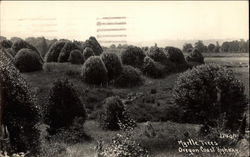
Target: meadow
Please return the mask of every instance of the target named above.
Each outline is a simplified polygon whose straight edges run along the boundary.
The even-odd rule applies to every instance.
[[[38,100],[38,104],[46,104],[48,96],[49,90],[52,86],[53,82],[59,78],[68,78],[74,85],[87,110],[88,115],[88,119],[84,126],[86,134],[90,136],[92,140],[72,145],[67,143],[56,143],[64,148],[63,151],[53,155],[53,156],[68,157],[80,157],[84,156],[89,157],[95,156],[96,152],[95,148],[98,141],[102,140],[107,142],[118,133],[123,134],[121,131],[103,131],[96,120],[98,112],[101,108],[102,102],[105,98],[114,95],[118,95],[124,100],[131,100],[127,107],[132,116],[132,118],[138,120],[138,126],[132,131],[133,138],[150,151],[150,155],[155,157],[176,156],[189,156],[189,153],[178,152],[178,140],[186,140],[190,138],[195,139],[203,139],[198,134],[199,128],[202,126],[193,124],[187,124],[172,122],[172,120],[176,118],[175,112],[175,107],[172,96],[172,90],[179,73],[172,74],[162,79],[153,79],[144,77],[145,82],[143,86],[131,88],[117,88],[113,86],[104,87],[86,84],[82,82],[80,75],[81,70],[81,66],[67,63],[45,63],[42,71],[21,74],[27,80]],[[205,55],[205,63],[217,63],[232,69],[234,72],[237,78],[243,82],[245,87],[245,93],[249,99],[249,54],[242,54],[229,53],[225,54],[215,54]],[[235,156],[235,154],[231,153],[222,154],[216,153],[199,153],[193,155],[204,156]],[[146,123],[144,123],[150,120],[155,134],[153,137],[148,137]],[[44,154],[44,157],[51,156],[49,152],[48,154]],[[54,149],[54,147],[50,147],[49,149]],[[242,150],[245,152],[248,150]]]

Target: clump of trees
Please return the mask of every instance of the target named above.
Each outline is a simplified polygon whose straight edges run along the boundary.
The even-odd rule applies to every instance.
[[[178,79],[177,79],[173,94],[175,102],[179,107],[179,110],[182,111],[181,118],[183,122],[199,123],[206,124],[212,126],[217,126],[217,120],[221,115],[225,113],[226,117],[225,118],[226,121],[225,128],[234,131],[238,129],[247,103],[246,98],[244,94],[244,87],[242,83],[235,78],[233,71],[221,66],[213,64],[206,64],[198,66],[179,75]]]
[[[249,51],[249,40],[245,41],[244,39],[239,39],[241,40],[227,41],[224,42],[220,45],[218,42],[218,41],[214,44],[215,43],[211,43],[207,45],[204,44],[203,41],[200,40],[195,43],[194,46],[190,43],[185,43],[183,46],[183,50],[184,52],[188,52],[194,48],[198,50],[202,53],[210,52],[214,52],[217,53],[222,52],[243,53],[248,53]]]

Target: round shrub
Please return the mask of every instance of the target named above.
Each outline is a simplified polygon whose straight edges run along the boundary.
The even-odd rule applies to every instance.
[[[9,40],[3,40],[1,41],[0,42],[0,49],[3,48],[7,48],[5,49],[10,48],[11,48],[12,44],[13,43]]]
[[[93,48],[92,49],[94,53],[94,54],[98,56],[99,55],[103,52],[103,50],[101,46],[98,42],[95,37],[90,37],[88,40],[87,39],[83,45],[83,49],[85,49],[87,47]]]
[[[132,66],[136,68],[142,68],[143,64],[143,62],[145,55],[143,51],[142,52],[141,48],[134,46],[129,46],[126,50],[121,53],[121,59],[123,64]]]
[[[188,67],[188,65],[182,52],[180,49],[173,47],[165,47],[165,50],[167,57],[171,62],[175,64],[176,70],[177,71],[182,71],[187,69]]]
[[[201,65],[196,67],[181,74],[178,78],[174,90],[173,94],[175,102],[180,108],[181,111],[183,111],[182,119],[186,122],[197,123],[208,123],[212,126],[217,124],[215,122],[221,114],[226,113],[226,128],[233,130],[237,129],[240,123],[246,104],[246,99],[244,93],[244,86],[240,81],[236,79],[232,71],[224,67],[218,65],[210,64],[207,65]]]
[[[48,62],[57,62],[58,60],[59,55],[66,42],[64,41],[56,41],[50,48],[45,56],[45,61]]]
[[[149,51],[147,52],[147,56],[148,56],[154,60],[154,61],[159,62],[163,64],[166,64],[164,63],[169,62],[167,57],[163,50],[163,49],[156,47],[151,47]]]
[[[119,58],[115,53],[110,52],[108,53],[102,53],[101,58],[104,63],[106,67],[108,72],[108,76],[109,80],[111,80],[117,77],[118,77],[122,70],[122,64]]]
[[[14,50],[15,54],[16,55],[18,51],[24,48],[27,48],[32,50],[37,53],[41,61],[43,61],[42,57],[41,57],[39,52],[35,47],[31,45],[27,42],[23,40],[17,40],[13,43],[12,48]]]
[[[19,68],[20,72],[31,72],[39,70],[42,70],[42,67],[43,63],[41,62],[37,53],[30,49],[24,48],[19,51],[14,58],[14,63],[18,70]]]
[[[27,38],[24,40],[36,48],[40,53],[43,58],[48,50],[48,45],[45,38],[43,37],[36,37],[38,38],[32,37],[28,37],[30,38]]]
[[[77,46],[76,43],[74,43],[70,41],[71,42],[66,42],[66,43],[61,50],[61,51],[58,58],[58,62],[67,62],[70,55],[70,53],[71,51],[76,49],[77,50],[81,50],[80,47]]]
[[[93,48],[87,47],[83,50],[83,55],[85,62],[89,57],[94,56],[95,56],[94,51],[91,49]]]
[[[1,93],[0,97],[0,109],[1,107],[0,121],[1,125],[7,126],[9,133],[9,138],[11,147],[13,152],[22,152],[31,151],[32,154],[38,152],[40,143],[39,141],[40,133],[36,126],[39,122],[41,117],[39,108],[35,100],[36,100],[29,87],[25,80],[21,76],[17,69],[13,65],[11,61],[3,54],[5,53],[0,52],[0,89]]]
[[[165,49],[167,56],[169,60],[175,63],[184,63],[186,62],[184,56],[182,52],[179,48],[171,47],[165,47]]]
[[[80,50],[72,50],[70,53],[70,55],[68,61],[73,64],[83,64],[84,63],[84,59],[82,54]]]
[[[99,56],[91,56],[91,57],[87,59],[83,65],[82,72],[82,76],[84,81],[91,84],[105,84],[107,82],[108,78],[108,72],[103,62]]]
[[[101,122],[101,126],[103,129],[112,130],[119,130],[120,128],[119,122],[121,122],[123,121],[125,117],[124,116],[124,110],[125,112],[124,106],[122,102],[119,98],[120,97],[113,96],[111,97],[109,97],[104,100],[104,107],[103,105],[104,112],[102,116],[100,117]]]
[[[127,65],[125,65],[122,70],[121,73],[114,81],[115,86],[123,88],[129,87],[133,87],[138,86],[143,84],[143,79],[139,70],[131,66]]]
[[[156,47],[151,47],[149,51],[148,50],[147,55],[151,58],[156,62],[158,62],[162,64],[163,66],[164,64],[164,72],[165,74],[175,71],[176,68],[174,63],[173,63],[168,59],[166,54],[165,54],[163,49]]]
[[[143,65],[142,72],[147,76],[154,78],[160,78],[164,76],[164,66],[157,62],[156,62],[152,59],[150,57],[146,56],[144,59],[144,63]]]
[[[199,50],[195,49],[193,49],[191,53],[186,57],[187,62],[196,62],[202,64],[204,64],[204,58],[202,54],[201,54]]]
[[[55,81],[49,93],[48,104],[45,115],[45,123],[49,125],[50,127],[48,131],[51,135],[55,134],[56,133],[61,129],[69,129],[72,125],[75,119],[76,118],[80,118],[83,123],[86,119],[86,113],[85,108],[80,99],[77,92],[74,88],[72,84],[66,79],[64,80],[59,80]]]

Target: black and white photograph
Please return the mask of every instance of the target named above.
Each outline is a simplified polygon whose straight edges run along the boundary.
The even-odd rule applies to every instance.
[[[249,0],[193,1],[176,0],[168,1],[26,1],[16,1],[0,0],[0,157],[249,157],[250,127],[249,100]]]

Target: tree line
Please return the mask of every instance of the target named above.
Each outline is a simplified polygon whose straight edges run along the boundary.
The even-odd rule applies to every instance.
[[[224,42],[220,45],[218,41],[217,40],[216,44],[211,43],[207,45],[204,44],[202,40],[197,41],[193,46],[191,43],[185,43],[183,46],[183,50],[184,52],[188,52],[194,48],[198,49],[200,52],[207,53],[216,52],[214,53],[227,52],[245,53],[249,53],[249,40],[245,41],[244,39],[240,39],[238,42],[238,40],[230,41],[226,41]]]

